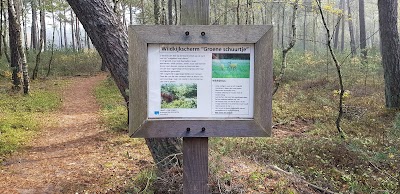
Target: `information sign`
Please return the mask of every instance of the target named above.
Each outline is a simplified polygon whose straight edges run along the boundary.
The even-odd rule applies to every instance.
[[[182,44],[149,44],[148,49],[148,118],[152,119],[157,118],[169,118],[181,119],[185,118],[208,119],[240,119],[253,118],[254,68],[254,44]]]

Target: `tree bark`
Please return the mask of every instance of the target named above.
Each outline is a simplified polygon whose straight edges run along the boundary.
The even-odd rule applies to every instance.
[[[348,15],[348,20],[350,36],[350,40],[351,52],[353,58],[356,54],[356,50],[355,37],[354,33],[353,20],[351,12],[350,1],[350,0],[347,1]]]
[[[361,53],[363,58],[366,59],[367,56],[366,43],[367,42],[366,37],[365,15],[364,6],[364,0],[359,0],[359,12],[360,30],[360,45]]]
[[[75,39],[74,28],[74,14],[72,9],[71,11],[71,22],[70,20],[71,24],[71,36],[72,50],[75,51],[76,51]]]
[[[173,0],[168,0],[168,25],[173,25],[173,15],[172,13],[173,9],[172,11],[173,4]]]
[[[96,48],[105,64],[113,77],[115,82],[126,102],[128,103],[128,39],[126,29],[122,24],[119,19],[112,11],[111,6],[104,0],[67,0],[77,16],[91,39],[93,44]],[[171,155],[176,154],[181,152],[181,140],[176,138],[169,138],[167,139],[146,139],[146,142],[158,167],[162,170],[169,167],[168,164],[168,160],[161,161],[165,158]]]
[[[240,0],[237,0],[236,14],[237,24],[238,25],[240,25]]]
[[[154,11],[153,9],[154,13],[153,11],[154,15],[154,24],[157,25],[159,24],[159,17],[160,9],[159,0],[154,0]]]
[[[392,0],[378,0],[379,20],[381,46],[382,62],[384,70],[385,90],[386,107],[389,108],[400,109],[400,45],[398,27],[397,21],[398,15],[398,1]]]
[[[38,43],[37,34],[37,5],[36,0],[32,0],[31,2],[32,18],[31,35],[31,46],[35,51],[37,48]]]
[[[12,55],[12,63],[14,63],[13,67],[18,67],[18,71],[16,76],[18,80],[18,81],[20,85],[21,84],[21,80],[22,78],[23,86],[23,90],[24,94],[29,94],[29,80],[27,64],[25,53],[22,42],[21,28],[19,18],[17,12],[20,11],[19,7],[12,1],[14,0],[8,0],[9,25],[10,39],[10,49],[12,45],[12,49],[11,51]],[[20,90],[20,88],[19,84],[16,89]]]
[[[45,43],[44,44],[45,23],[42,21],[45,20],[45,14],[43,9],[41,7],[40,12],[40,25],[41,23],[40,32],[40,36],[38,52],[36,56],[36,62],[35,66],[33,70],[32,79],[35,80],[38,76],[38,72],[40,64],[41,59],[41,55],[43,47]],[[39,1],[39,5],[40,7],[44,6],[41,4],[44,3],[40,0]]]
[[[343,13],[338,15],[337,22],[335,27],[334,38],[334,47],[337,51],[338,47],[340,27],[340,23],[342,19],[343,21]],[[340,0],[339,7],[340,10],[344,11],[343,6],[343,0]]]
[[[341,45],[340,50],[343,54],[344,50],[345,44],[345,20],[346,19],[342,18],[341,25],[342,30],[341,33]],[[346,1],[345,3],[346,0],[343,0],[342,5],[341,5],[343,8],[343,16],[345,12],[345,5]]]
[[[12,69],[13,90],[16,91],[20,91],[21,87],[22,79],[22,68],[21,57],[18,50],[18,46],[17,34],[20,33],[18,27],[19,29],[19,25],[17,19],[17,18],[14,7],[14,3],[13,0],[8,0],[8,7],[9,35],[9,42],[11,57],[11,63],[10,65]]]

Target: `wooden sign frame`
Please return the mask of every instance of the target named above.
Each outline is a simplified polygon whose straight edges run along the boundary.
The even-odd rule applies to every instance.
[[[139,25],[137,26],[130,26],[129,31],[129,129],[130,137],[145,138],[191,137],[265,137],[271,135],[273,74],[272,70],[273,56],[273,33],[271,25],[231,25],[223,26],[201,25],[171,26],[163,26]],[[148,44],[254,44],[254,118],[235,120],[231,119],[201,120],[182,120],[148,119],[148,106]]]

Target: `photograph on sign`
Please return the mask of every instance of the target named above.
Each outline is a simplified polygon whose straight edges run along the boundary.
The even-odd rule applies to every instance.
[[[148,118],[153,119],[224,119],[228,118],[235,119],[249,119],[253,118],[254,68],[254,44],[148,44]]]

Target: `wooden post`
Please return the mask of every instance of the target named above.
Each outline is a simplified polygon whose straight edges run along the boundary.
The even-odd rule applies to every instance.
[[[183,194],[204,194],[208,193],[208,137],[198,138],[185,137],[183,140]],[[182,0],[181,15],[181,25],[209,25],[209,0]]]

